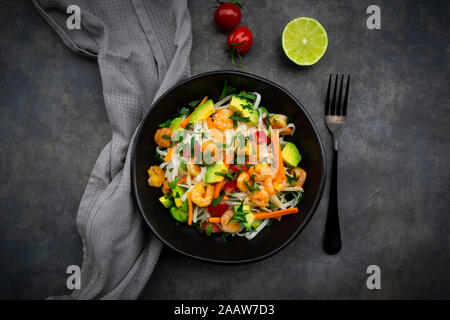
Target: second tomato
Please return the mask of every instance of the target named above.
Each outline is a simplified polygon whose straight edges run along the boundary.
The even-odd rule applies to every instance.
[[[242,13],[240,8],[236,5],[232,3],[222,3],[216,10],[214,15],[214,19],[217,26],[222,29],[227,30],[231,30],[238,26],[240,22],[242,17]]]
[[[228,35],[227,42],[228,47],[234,50],[239,54],[243,54],[249,51],[252,45],[253,41],[253,37],[252,33],[249,29],[249,28],[245,26],[240,26],[242,27],[237,28],[234,30]]]

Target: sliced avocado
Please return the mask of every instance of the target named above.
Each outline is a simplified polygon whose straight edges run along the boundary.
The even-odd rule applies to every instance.
[[[284,147],[282,151],[282,158],[285,163],[289,166],[293,167],[297,167],[301,159],[300,153],[294,143],[288,142]]]
[[[180,210],[188,212],[189,208],[188,203],[188,201],[184,201],[186,202],[183,202],[182,206],[179,208]]]
[[[234,111],[241,112],[243,112],[244,108],[244,106],[248,106],[249,107],[244,109],[252,109],[253,107],[253,103],[246,99],[238,96],[237,95],[233,95],[231,100],[230,103],[230,109]]]
[[[172,131],[179,129],[181,127],[181,123],[183,119],[183,117],[181,116],[179,117],[177,117],[173,119],[172,120],[169,127]]]
[[[188,212],[186,211],[181,210],[181,208],[173,207],[170,208],[170,213],[174,219],[180,222],[186,222],[188,219]]]
[[[242,112],[242,116],[244,117],[248,117],[249,119],[248,123],[254,126],[256,126],[258,125],[259,113],[257,110],[249,109],[244,109]]]
[[[212,100],[210,99],[204,103],[196,108],[191,115],[189,121],[189,123],[199,122],[203,122],[204,121],[211,115],[215,112],[214,104]]]
[[[255,216],[251,213],[247,213],[249,214],[246,214],[245,219],[246,217],[246,221],[243,224],[245,228],[250,229],[255,220]]]
[[[220,162],[215,163],[208,167],[208,168],[205,175],[205,183],[207,184],[214,183],[222,181],[225,178],[219,174],[215,174],[218,173],[226,174],[228,170],[228,167],[222,161],[218,161]]]
[[[244,205],[242,208],[242,212],[246,213],[250,213],[250,207],[248,205]],[[238,210],[240,206],[236,205],[235,207],[234,205],[234,212],[236,213]]]
[[[252,223],[252,227],[255,229],[259,227],[263,221],[261,218],[260,220],[256,220]]]
[[[172,189],[172,192],[174,200],[176,207],[180,207],[183,205],[183,201],[181,200],[181,196],[185,193],[184,189],[179,186],[176,186],[176,187]]]
[[[160,197],[159,200],[164,206],[166,208],[171,208],[169,207],[173,206],[173,201],[165,195],[165,196]]]

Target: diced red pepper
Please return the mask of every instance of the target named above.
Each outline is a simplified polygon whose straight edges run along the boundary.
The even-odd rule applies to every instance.
[[[215,223],[211,223],[211,233],[218,233],[222,232],[218,225]],[[204,227],[204,231],[203,231],[204,233],[206,229],[207,231],[208,225],[209,227],[210,222],[205,222]]]
[[[223,188],[227,194],[229,194],[233,192],[237,187],[237,181],[226,181],[223,186]]]
[[[259,144],[263,143],[270,144],[271,140],[270,139],[265,133],[264,131],[257,131],[256,134],[257,143]]]
[[[214,216],[215,217],[220,217],[229,209],[229,205],[225,203],[222,202],[217,205],[218,206],[209,205],[208,208],[208,212]]]
[[[229,168],[234,171],[237,172],[239,172],[239,170],[248,171],[248,168],[244,165],[239,165],[239,166],[234,164],[230,164]]]

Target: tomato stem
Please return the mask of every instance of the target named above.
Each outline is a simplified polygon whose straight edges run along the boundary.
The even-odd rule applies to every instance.
[[[240,68],[243,68],[242,57],[237,51],[237,50],[233,48],[233,50],[231,50],[231,57],[232,65]],[[234,60],[234,55],[236,54],[238,56],[239,60],[239,64],[236,64]]]
[[[239,2],[241,1],[237,0],[233,0],[228,2],[228,4],[229,3],[233,4],[239,7],[240,9],[244,9],[244,5]],[[223,1],[217,0],[216,1],[220,6],[220,4],[224,4],[227,3],[227,2]]]

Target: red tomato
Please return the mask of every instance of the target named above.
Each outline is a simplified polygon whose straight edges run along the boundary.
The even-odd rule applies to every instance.
[[[262,131],[257,131],[256,134],[257,143],[259,144],[263,143],[270,144],[270,138]]]
[[[234,164],[230,164],[229,168],[234,171],[236,172],[240,172],[238,171],[241,170],[248,171],[248,168],[244,165],[242,165],[238,166]]]
[[[231,30],[237,27],[241,21],[242,15],[241,9],[236,5],[232,3],[223,3],[217,8],[215,12],[214,17],[215,22],[218,27],[224,30]]]
[[[220,217],[229,209],[229,205],[225,203],[220,203],[215,207],[211,205],[208,206],[208,212],[210,213],[215,217]]]
[[[249,51],[252,45],[253,41],[253,36],[251,31],[246,26],[242,26],[234,30],[228,35],[227,42],[228,47],[235,50],[238,54],[243,54]]]
[[[211,223],[211,233],[218,233],[222,232],[218,225],[215,223]],[[210,223],[209,222],[205,222],[204,229],[205,230],[207,230],[208,227]],[[206,231],[202,231],[204,232]]]
[[[224,183],[223,188],[227,194],[229,194],[233,192],[237,187],[237,183],[236,181],[232,181],[230,182],[228,181]]]

